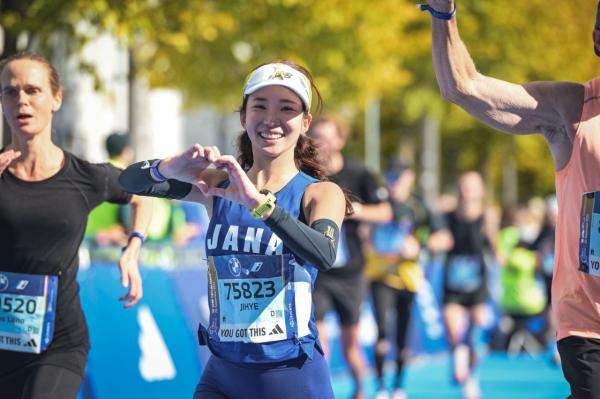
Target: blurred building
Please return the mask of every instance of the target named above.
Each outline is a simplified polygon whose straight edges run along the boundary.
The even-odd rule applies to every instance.
[[[105,35],[89,43],[81,53],[84,64],[92,67],[80,68],[80,61],[73,56],[57,56],[54,61],[61,77],[64,90],[64,100],[62,109],[55,117],[53,130],[55,141],[65,148],[91,161],[98,162],[106,160],[107,156],[104,149],[104,141],[111,131],[131,131],[137,159],[164,157],[177,152],[196,142],[206,145],[218,145],[224,153],[235,153],[234,140],[240,131],[239,116],[233,110],[228,114],[206,106],[185,112],[183,95],[178,91],[166,88],[151,89],[141,80],[136,80],[132,86],[129,81],[129,55],[127,49],[109,35]],[[133,90],[134,100],[130,102],[130,94]]]

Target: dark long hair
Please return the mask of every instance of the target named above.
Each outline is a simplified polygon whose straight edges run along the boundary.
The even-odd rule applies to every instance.
[[[325,173],[321,167],[318,151],[311,138],[302,133],[299,137],[294,150],[294,156],[295,166],[303,172],[321,181],[328,181]],[[253,162],[252,144],[246,130],[237,139],[238,155],[238,161],[241,167],[247,172],[252,166]],[[322,98],[315,84],[312,76],[307,69],[297,64],[287,60],[274,61],[274,62],[288,65],[305,75],[310,82],[313,94],[313,98],[316,98],[316,112],[320,114],[323,104]],[[351,202],[346,193],[344,193],[346,202],[346,216],[353,213]],[[246,112],[247,100],[245,96],[239,111],[242,115]],[[304,114],[306,115],[311,111],[303,105]],[[255,70],[268,63],[260,65],[253,69]]]

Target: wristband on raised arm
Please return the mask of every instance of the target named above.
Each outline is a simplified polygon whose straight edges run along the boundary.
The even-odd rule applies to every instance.
[[[456,16],[457,8],[456,3],[454,3],[454,10],[449,13],[441,12],[437,11],[427,4],[417,4],[416,7],[422,11],[427,11],[434,17],[438,19],[445,20],[449,20]]]

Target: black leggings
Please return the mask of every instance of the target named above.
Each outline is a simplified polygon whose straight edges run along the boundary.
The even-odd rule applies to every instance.
[[[388,312],[394,310],[396,314],[396,365],[396,380],[393,384],[397,387],[402,386],[402,373],[405,360],[405,355],[404,350],[406,346],[407,336],[411,313],[412,304],[414,299],[415,293],[407,290],[399,290],[374,281],[371,285],[371,290],[375,314],[375,318],[378,330],[378,341],[387,340],[386,332],[387,328]],[[383,369],[386,353],[376,350],[375,353],[375,359],[377,375],[381,383],[383,378]]]
[[[4,399],[75,399],[78,393],[82,382],[82,377],[74,372],[59,366],[49,365],[38,365],[34,367],[27,367],[9,378],[0,380],[0,397]]]

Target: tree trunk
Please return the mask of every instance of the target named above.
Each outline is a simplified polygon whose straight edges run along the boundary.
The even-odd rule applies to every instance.
[[[423,121],[423,130],[422,153],[421,157],[422,169],[420,183],[424,198],[426,202],[429,206],[433,206],[437,202],[440,192],[439,159],[440,161],[440,129],[439,122],[427,114]]]

